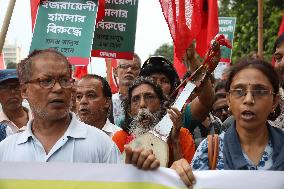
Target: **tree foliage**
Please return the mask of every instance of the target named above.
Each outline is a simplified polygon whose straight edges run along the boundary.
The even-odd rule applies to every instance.
[[[219,0],[219,16],[230,17],[236,17],[236,27],[233,46],[233,54],[232,58],[234,63],[239,57],[246,56],[258,50],[258,1],[254,0]],[[284,9],[284,5],[283,0],[263,0],[264,5],[263,16],[263,36],[264,58],[269,61],[271,60],[274,42],[276,40]],[[156,50],[154,54],[164,56],[173,62],[173,44],[163,44]]]
[[[247,1],[239,0],[219,0],[219,16],[228,16],[237,18],[236,22],[236,26],[234,42],[233,47],[233,62],[238,58],[249,54],[253,52],[257,52],[258,46],[258,1],[254,0],[245,0]],[[284,3],[280,0],[264,0],[263,3],[264,3],[263,18],[263,35],[264,55],[265,59],[270,61],[273,49],[274,41],[276,40],[279,27],[282,17],[282,13],[284,9]]]
[[[164,56],[164,57],[172,62],[173,62],[173,53],[174,55],[173,49],[173,45],[171,44],[165,43],[163,44],[157,49],[156,50],[154,53],[154,55],[160,56]]]
[[[8,64],[7,62],[6,69],[16,69],[17,65],[15,62],[9,62]]]

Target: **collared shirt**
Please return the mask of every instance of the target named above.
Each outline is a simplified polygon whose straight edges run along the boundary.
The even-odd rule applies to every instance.
[[[113,110],[113,114],[115,126],[116,124],[117,126],[121,127],[121,125],[125,118],[124,110],[122,104],[122,98],[121,94],[117,93],[116,92],[113,96],[112,94]]]
[[[12,135],[1,142],[0,143],[0,161],[22,161],[51,162],[74,162],[97,163],[121,163],[121,155],[117,147],[111,139],[102,131],[77,120],[75,114],[71,112],[72,119],[64,135],[61,137],[47,154],[39,140],[33,135],[31,128],[33,120],[29,121],[27,125],[27,129],[23,132]]]
[[[266,146],[262,156],[257,166],[254,165],[254,164],[245,153],[244,151],[242,152],[246,162],[247,162],[247,166],[246,164],[248,170],[267,170],[271,168],[273,164],[272,156],[273,154],[273,148],[271,140],[270,139],[268,143]],[[191,163],[191,166],[193,170],[209,170],[208,161],[209,163],[208,156],[208,143],[207,139],[204,139],[200,144],[197,149]],[[223,132],[223,133],[219,135],[219,151],[217,161],[216,170],[223,170],[224,168],[224,156],[223,152],[224,146],[224,140],[225,132]]]
[[[110,137],[112,137],[114,134],[116,132],[120,130],[121,130],[121,128],[113,124],[108,120],[110,119],[107,119],[105,124],[103,128],[101,129]]]
[[[8,127],[6,128],[6,132],[7,136],[8,136],[15,133],[24,131],[26,128],[26,126],[22,126],[21,128],[18,128],[7,116],[4,112],[3,110],[1,113],[0,111],[0,123],[6,124]],[[29,121],[31,120],[33,116],[31,110],[27,109],[29,108],[24,107],[24,110],[28,113],[28,117]]]

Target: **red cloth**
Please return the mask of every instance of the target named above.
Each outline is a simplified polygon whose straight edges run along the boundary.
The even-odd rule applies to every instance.
[[[34,27],[34,26],[36,18],[38,7],[38,6],[40,2],[40,0],[30,0],[31,14],[32,28],[33,31]]]
[[[196,52],[202,57],[204,57],[209,47],[211,40],[217,35],[219,31],[218,12],[218,4],[217,0],[200,0],[201,5],[200,7],[202,19],[201,32],[197,35],[196,40]]]
[[[282,19],[279,29],[278,36],[280,36],[283,32],[284,34],[284,13]]]
[[[110,85],[112,93],[114,94],[118,92],[118,88],[116,80],[114,73],[114,70],[117,66],[117,60],[115,59],[111,59],[111,63],[110,78],[109,85]],[[105,59],[106,64],[107,66],[107,59]]]
[[[184,158],[189,162],[191,162],[195,152],[195,146],[193,138],[189,131],[185,128],[181,128],[180,132],[180,136],[179,141],[180,139],[181,150]],[[127,142],[131,136],[131,135],[126,132],[122,130],[118,131],[117,131],[112,138],[113,141],[115,142],[119,149],[121,153],[124,151],[124,145],[128,143]],[[170,166],[173,162],[173,152],[172,145],[173,144],[169,143],[169,153],[170,151],[169,158],[169,164]]]
[[[84,76],[88,74],[87,67],[89,66],[85,65],[87,66],[75,66],[74,78],[75,77],[78,79],[80,79]]]
[[[98,0],[98,10],[96,19],[96,23],[100,22],[105,16],[105,0]]]
[[[175,50],[174,51],[174,66],[177,72],[180,79],[182,79],[185,74],[187,71],[187,69],[185,65],[177,58]]]
[[[188,48],[192,41],[198,34],[201,28],[201,22],[200,5],[199,0],[160,0],[160,2],[164,16],[168,25],[174,44],[174,46],[177,58],[181,61],[184,54],[187,48]]]
[[[0,69],[5,69],[4,56],[1,52],[0,55]]]

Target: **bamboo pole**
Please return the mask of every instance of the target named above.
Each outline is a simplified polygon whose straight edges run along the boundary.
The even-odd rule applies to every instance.
[[[263,58],[263,0],[258,0],[258,55],[262,60]]]
[[[2,52],[6,36],[10,22],[12,16],[13,10],[15,6],[16,0],[10,0],[7,10],[3,23],[0,35],[0,55]]]

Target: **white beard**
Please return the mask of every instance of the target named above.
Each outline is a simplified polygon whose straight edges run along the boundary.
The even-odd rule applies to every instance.
[[[279,93],[281,100],[284,100],[284,92],[283,87],[280,87],[279,89]]]
[[[160,121],[161,115],[161,111],[158,111],[154,113],[151,113],[148,109],[144,108],[143,109],[139,109],[139,111],[137,115],[135,116],[133,116],[133,120],[131,121],[130,126],[129,133],[133,135],[134,135],[135,138],[143,134],[144,134],[153,129],[156,124]],[[150,123],[147,125],[145,125],[141,122],[146,118],[148,119]]]

